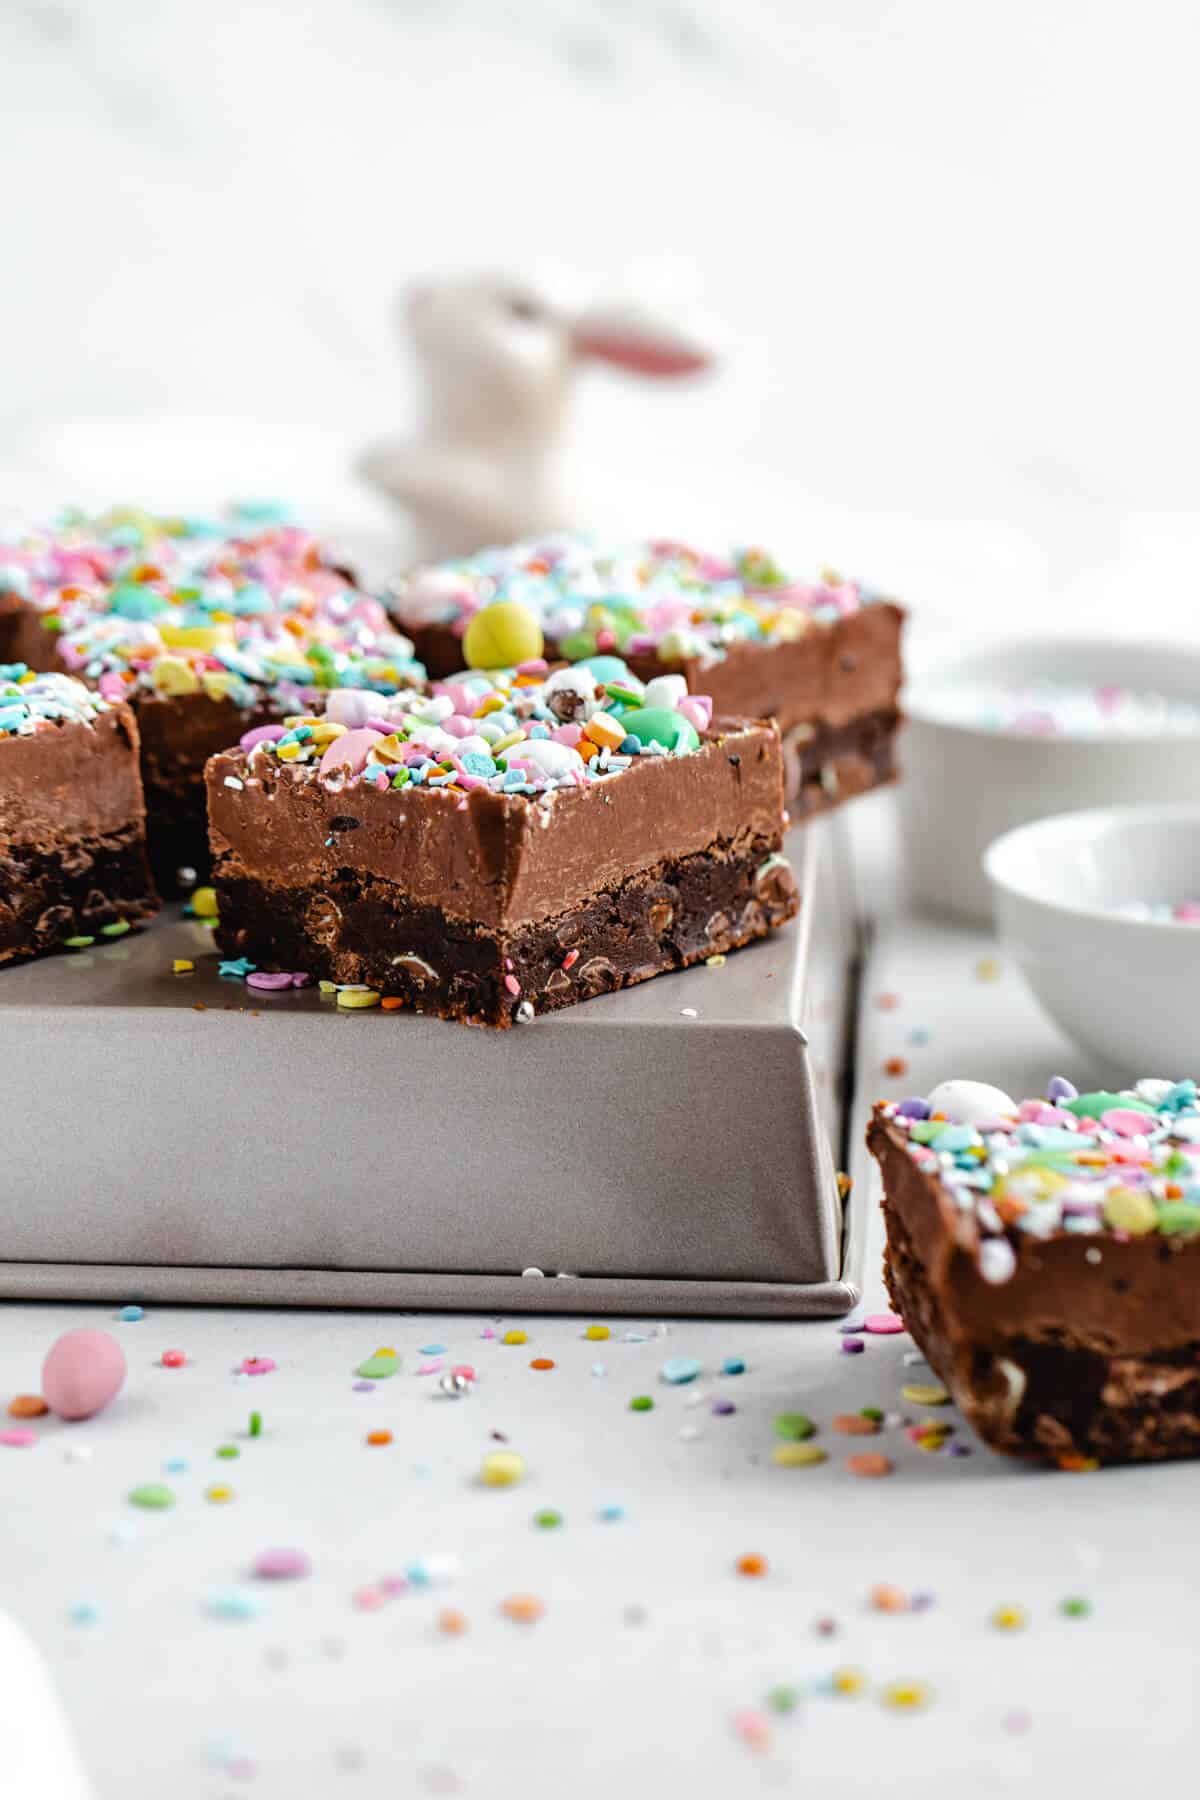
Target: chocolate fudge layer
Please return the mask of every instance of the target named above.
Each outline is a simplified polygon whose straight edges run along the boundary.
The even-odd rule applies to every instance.
[[[122,512],[95,521],[72,516],[59,528],[0,548],[0,607],[9,604],[8,639],[22,661],[74,673],[112,700],[127,700],[138,715],[152,863],[161,889],[173,892],[181,868],[207,873],[208,852],[203,769],[209,756],[237,741],[249,728],[313,706],[331,688],[353,686],[383,692],[424,681],[409,641],[394,633],[382,604],[356,589],[331,553],[299,527],[283,525],[240,531],[206,523]]]
[[[788,579],[761,551],[716,558],[675,544],[655,543],[624,550],[597,547],[580,539],[558,538],[494,551],[418,573],[393,585],[392,610],[431,676],[448,677],[465,664],[463,638],[472,618],[486,606],[514,600],[531,611],[541,626],[547,656],[577,659],[616,652],[644,682],[665,674],[683,675],[691,691],[708,695],[718,717],[776,717],[784,737],[788,804],[800,818],[894,779],[903,614],[898,605],[833,578],[809,584]]]
[[[146,858],[144,809],[138,767],[138,729],[128,706],[112,706],[76,682],[60,675],[35,676],[22,665],[0,666],[0,965],[69,947],[68,940],[113,937],[152,917],[158,908]]]
[[[619,717],[596,703],[606,693],[584,672],[562,671],[549,695],[589,693],[586,720],[559,725],[545,698],[549,683],[516,684],[504,695],[476,677],[436,719],[409,712],[390,735],[357,728],[335,739],[329,720],[308,723],[317,741],[266,740],[214,759],[207,772],[221,951],[269,968],[301,970],[342,986],[361,986],[450,1018],[502,1027],[743,945],[791,917],[799,904],[794,878],[780,851],[784,827],[779,734],[773,723],[719,725],[701,737],[683,714],[629,706]],[[486,725],[500,737],[457,736],[444,728],[456,723]],[[297,746],[313,759],[288,761]]]
[[[1200,1105],[1195,1082],[1143,1081],[1131,1092],[1079,1094],[1057,1077],[1046,1100],[1017,1103],[998,1090],[971,1082],[946,1082],[926,1099],[876,1106],[867,1139],[883,1171],[888,1287],[906,1325],[974,1428],[995,1450],[1066,1467],[1200,1455]]]

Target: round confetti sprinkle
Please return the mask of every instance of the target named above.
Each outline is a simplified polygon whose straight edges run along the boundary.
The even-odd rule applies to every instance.
[[[521,1481],[525,1473],[525,1460],[518,1452],[511,1450],[490,1451],[483,1459],[480,1469],[480,1480],[485,1486],[502,1487],[513,1485]]]
[[[556,1365],[553,1359],[541,1357],[531,1360],[529,1365],[531,1369],[541,1371],[548,1371],[554,1369]]]
[[[664,1363],[660,1371],[660,1378],[669,1385],[685,1385],[695,1380],[702,1373],[702,1364],[699,1359],[688,1357],[674,1357]]]
[[[140,1305],[130,1304],[123,1307],[119,1312],[117,1316],[121,1322],[139,1322],[145,1317],[144,1310]]]
[[[501,1609],[504,1616],[517,1623],[528,1624],[536,1623],[544,1614],[544,1603],[537,1597],[530,1594],[517,1594],[508,1597],[502,1602]]]
[[[743,1358],[736,1356],[729,1356],[724,1359],[721,1365],[721,1374],[727,1376],[739,1376],[745,1373],[747,1365]]]
[[[593,1341],[604,1341],[609,1339],[611,1335],[610,1328],[604,1325],[592,1325],[587,1327],[583,1335],[586,1340]]]
[[[837,1414],[832,1421],[832,1429],[841,1435],[860,1436],[876,1435],[880,1429],[878,1420],[859,1414]]]
[[[391,1431],[386,1429],[377,1429],[368,1432],[366,1436],[366,1443],[370,1446],[387,1446],[393,1442],[393,1435]]]
[[[274,1360],[267,1356],[251,1356],[244,1359],[240,1366],[240,1373],[252,1376],[260,1376],[274,1371],[277,1366]]]
[[[765,1699],[768,1710],[783,1715],[788,1715],[798,1709],[802,1699],[801,1689],[788,1685],[779,1685],[768,1690]]]
[[[623,1520],[626,1516],[626,1508],[619,1503],[609,1503],[599,1507],[598,1516],[603,1522],[617,1522]]]
[[[13,1397],[7,1408],[8,1415],[15,1418],[33,1418],[45,1415],[50,1409],[41,1395],[20,1394]]]
[[[939,1384],[910,1383],[904,1385],[901,1389],[902,1398],[912,1404],[920,1406],[940,1406],[949,1404],[952,1396],[945,1387]]]
[[[1025,1609],[1018,1605],[1009,1604],[996,1607],[991,1614],[991,1623],[996,1629],[1004,1631],[1014,1631],[1023,1629],[1028,1621]]]
[[[1002,974],[1002,965],[996,958],[982,958],[975,965],[976,978],[982,982],[989,983],[998,981]]]
[[[863,1327],[868,1333],[878,1335],[887,1335],[900,1333],[905,1330],[904,1322],[900,1316],[890,1312],[869,1315],[865,1318]]]
[[[255,1557],[251,1571],[256,1578],[268,1580],[287,1580],[304,1578],[310,1575],[312,1569],[311,1560],[305,1551],[293,1548],[278,1547],[263,1550]]]
[[[1091,1602],[1083,1596],[1071,1596],[1062,1600],[1059,1610],[1064,1617],[1073,1618],[1083,1618],[1089,1616],[1092,1610]]]
[[[218,1447],[214,1454],[219,1458],[225,1460],[231,1460],[240,1458],[240,1449],[235,1445],[229,1444],[225,1444]]]
[[[842,1667],[832,1672],[831,1685],[834,1694],[844,1697],[854,1697],[862,1693],[866,1687],[866,1676],[860,1669],[853,1667]]]
[[[505,1333],[501,1341],[505,1345],[519,1346],[524,1344],[528,1341],[526,1332],[520,1329],[512,1329]]]
[[[553,1509],[543,1509],[534,1515],[533,1522],[536,1527],[546,1530],[559,1528],[563,1523],[563,1514]]]
[[[766,1749],[770,1740],[770,1723],[766,1714],[756,1709],[742,1709],[734,1715],[733,1726],[736,1733],[748,1746],[756,1750]]]
[[[774,1423],[775,1435],[780,1438],[793,1441],[805,1440],[815,1435],[816,1426],[808,1416],[797,1412],[777,1414]]]
[[[205,1490],[205,1498],[210,1502],[216,1504],[224,1504],[230,1502],[234,1497],[234,1490],[226,1484],[212,1484]]]
[[[869,1478],[884,1477],[893,1474],[895,1465],[887,1456],[877,1452],[866,1452],[850,1456],[847,1460],[847,1468],[854,1476]]]
[[[809,1443],[784,1443],[775,1447],[772,1458],[773,1462],[780,1467],[793,1468],[814,1466],[827,1461],[827,1454],[820,1446]]]
[[[641,1413],[648,1412],[654,1408],[654,1401],[652,1397],[647,1395],[638,1395],[630,1399],[629,1410]]]
[[[162,1353],[161,1362],[163,1367],[173,1369],[185,1366],[187,1359],[185,1351],[177,1349],[168,1349]]]
[[[364,1360],[354,1371],[357,1376],[374,1381],[388,1379],[396,1374],[401,1366],[400,1359],[394,1350],[381,1350]]]
[[[894,1011],[900,1006],[900,996],[891,992],[883,992],[876,996],[875,1005],[880,1011]]]
[[[461,1636],[468,1628],[468,1620],[462,1612],[451,1608],[446,1608],[439,1612],[437,1620],[438,1629],[444,1634],[450,1636]]]
[[[378,1611],[387,1604],[388,1596],[380,1586],[369,1585],[356,1590],[353,1596],[353,1603],[357,1610],[364,1611]]]
[[[898,1056],[887,1058],[883,1065],[883,1072],[888,1078],[898,1079],[908,1074],[908,1065],[905,1059]]]
[[[848,1354],[859,1354],[864,1352],[865,1348],[864,1340],[857,1337],[846,1337],[841,1344],[841,1352]]]
[[[34,1447],[38,1441],[37,1435],[32,1429],[19,1427],[0,1430],[0,1445],[12,1448],[27,1448]]]
[[[886,1684],[880,1693],[880,1702],[894,1711],[909,1712],[919,1711],[929,1705],[932,1698],[932,1691],[926,1684],[916,1681],[900,1681]]]
[[[757,1578],[767,1575],[768,1566],[766,1558],[758,1553],[747,1553],[738,1558],[735,1566],[738,1573],[743,1576]]]
[[[889,1613],[899,1613],[909,1610],[909,1598],[905,1592],[893,1584],[882,1583],[876,1585],[871,1591],[869,1598],[871,1606],[874,1610]]]
[[[163,1484],[151,1483],[137,1486],[128,1495],[129,1502],[137,1507],[148,1510],[167,1510],[175,1505],[176,1496],[170,1488]]]
[[[261,1610],[260,1603],[256,1596],[244,1589],[236,1587],[225,1587],[212,1590],[207,1597],[205,1605],[210,1616],[221,1619],[243,1621],[254,1618]]]

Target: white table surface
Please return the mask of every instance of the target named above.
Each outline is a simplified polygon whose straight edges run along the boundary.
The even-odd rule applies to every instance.
[[[193,1800],[322,1795],[596,1796],[794,1791],[849,1796],[1144,1792],[1190,1774],[1198,1632],[1191,1603],[1200,1557],[1185,1521],[1200,1490],[1195,1466],[1068,1475],[1024,1470],[972,1443],[970,1457],[924,1454],[895,1425],[873,1440],[836,1436],[832,1415],[870,1405],[918,1418],[899,1390],[926,1371],[906,1364],[907,1337],[872,1337],[860,1356],[842,1354],[839,1324],[615,1321],[607,1344],[584,1340],[586,1321],[149,1309],[140,1324],[117,1323],[110,1308],[14,1305],[0,1313],[0,1387],[36,1391],[43,1351],[61,1329],[89,1322],[115,1331],[130,1361],[126,1391],[106,1414],[82,1426],[40,1421],[34,1450],[0,1449],[0,1593],[44,1651],[101,1800],[137,1792]],[[991,981],[987,938],[897,916],[881,925],[863,992],[859,1103],[962,1073],[1037,1092],[1056,1067],[1090,1075],[1040,1018],[1012,970]],[[362,1610],[358,1590],[440,1551],[461,1559],[453,1585]],[[827,1463],[794,1470],[772,1464],[775,1415],[799,1409],[816,1420]],[[750,1748],[735,1721],[780,1683],[807,1690],[800,1712],[771,1720],[769,1746]],[[436,1343],[480,1371],[477,1391],[459,1402],[438,1397],[419,1348]],[[272,1585],[247,1580],[249,1561],[266,1546],[299,1546],[313,1558],[310,1579]],[[475,1477],[499,1430],[527,1458],[527,1479],[509,1490],[484,1490]],[[859,814],[869,885],[883,895],[887,811],[872,801]],[[385,1343],[401,1352],[402,1372],[368,1394],[353,1390],[355,1364]],[[933,1597],[929,1608],[895,1616],[871,1610],[868,1592],[879,1581]],[[922,1714],[889,1711],[878,1691],[893,1679],[928,1682],[934,1698]],[[232,1584],[255,1593],[262,1611],[246,1621],[210,1618],[207,1598]],[[159,1479],[179,1496],[170,1513],[139,1513],[126,1499],[134,1485]],[[845,1460],[861,1449],[882,1449],[896,1464],[887,1480],[856,1479]],[[705,1373],[693,1386],[668,1387],[658,1373],[670,1356],[699,1357]],[[512,1624],[499,1609],[512,1593],[537,1594],[546,1610],[536,1625]],[[836,1699],[819,1690],[841,1665],[865,1672],[864,1697]],[[989,1611],[1009,1602],[1029,1610],[1025,1631],[996,1631]],[[868,1252],[868,1311],[880,1304],[878,1231]],[[449,1638],[435,1623],[444,1605],[467,1616],[467,1633]],[[235,1372],[246,1355],[274,1357],[277,1371],[254,1378]],[[764,1580],[734,1572],[745,1551],[769,1558]],[[1065,1619],[1058,1604],[1077,1593],[1092,1601],[1091,1617]],[[562,1512],[560,1529],[534,1527],[540,1508]],[[187,1351],[183,1370],[158,1365],[171,1346]],[[727,1355],[746,1359],[742,1376],[716,1373]],[[528,1330],[524,1347],[499,1342],[511,1324]],[[203,1497],[219,1481],[235,1490],[224,1505]],[[245,1437],[251,1408],[263,1414],[262,1438]],[[898,1055],[909,1073],[889,1081],[882,1064]],[[389,1447],[365,1445],[374,1427],[393,1431]],[[656,1400],[648,1416],[628,1411],[642,1392]],[[597,1517],[610,1502],[627,1509],[619,1522]]]

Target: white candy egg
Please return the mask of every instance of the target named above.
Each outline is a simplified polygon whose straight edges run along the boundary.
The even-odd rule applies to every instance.
[[[360,689],[334,689],[329,694],[325,708],[325,716],[329,721],[343,725],[352,730],[362,727],[370,718],[378,716],[379,697],[369,691]]]
[[[966,1080],[948,1080],[939,1084],[927,1097],[931,1110],[942,1115],[950,1122],[977,1126],[1012,1117],[1017,1113],[1017,1104],[1006,1092],[988,1084]]]
[[[584,768],[583,759],[575,749],[551,739],[529,739],[519,746],[513,746],[508,755],[534,763],[548,775],[559,777],[567,775],[573,770]]]
[[[662,708],[673,711],[679,702],[688,692],[686,679],[681,675],[662,675],[652,678],[646,685],[644,696],[644,705],[648,708]]]

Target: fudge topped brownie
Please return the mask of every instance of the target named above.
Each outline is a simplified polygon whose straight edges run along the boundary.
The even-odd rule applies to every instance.
[[[440,684],[431,696],[399,696],[377,704],[355,692],[332,694],[324,715],[297,718],[249,732],[238,750],[209,764],[210,819],[222,949],[260,964],[299,970],[472,1022],[505,1025],[736,947],[789,918],[797,905],[794,879],[780,852],[784,823],[779,735],[773,723],[709,722],[707,702],[669,684],[650,689],[610,658],[601,681],[593,667],[548,669],[544,661]]]
[[[982,1436],[1002,1450],[1053,1460],[1133,1460],[1200,1453],[1200,1101],[1195,1080],[1143,1080],[1129,1091],[1080,1093],[1060,1076],[1042,1098],[1016,1102],[1000,1090],[976,1082],[946,1081],[927,1097],[876,1106],[868,1139],[883,1168],[889,1290],[907,1325]]]
[[[0,963],[92,942],[97,935],[116,936],[153,915],[157,904],[145,856],[144,811],[138,770],[136,725],[128,706],[113,704],[61,673],[36,675],[23,665],[0,665]]]
[[[783,732],[789,772],[789,800],[801,815],[893,778],[893,740],[899,719],[901,608],[860,585],[828,574],[813,580],[797,580],[759,549],[714,556],[668,540],[616,547],[577,537],[562,536],[495,549],[416,573],[393,584],[391,609],[433,676],[449,675],[465,661],[462,640],[483,610],[515,602],[533,613],[543,634],[546,654],[574,659],[615,652],[643,679],[674,671],[711,695],[718,715],[776,718]]]
[[[229,534],[200,522],[118,514],[96,522],[70,517],[59,531],[33,536],[0,554],[10,592],[21,591],[20,607],[8,620],[8,638],[26,662],[75,672],[110,699],[128,699],[138,714],[153,861],[161,884],[169,889],[182,865],[202,872],[207,861],[203,769],[208,756],[236,741],[250,725],[312,708],[330,689],[356,687],[385,693],[424,680],[410,641],[395,631],[381,603],[353,586],[346,572],[310,534],[295,525],[273,525]]]

